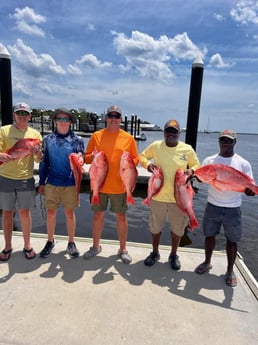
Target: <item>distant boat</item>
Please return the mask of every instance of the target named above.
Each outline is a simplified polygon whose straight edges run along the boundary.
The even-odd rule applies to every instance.
[[[143,141],[147,140],[147,138],[145,134],[143,133],[139,134],[141,135],[137,135],[133,138],[135,138],[135,140],[139,140]]]
[[[161,131],[161,128],[155,124],[147,123],[149,124],[143,123],[140,124],[140,129],[143,131]]]

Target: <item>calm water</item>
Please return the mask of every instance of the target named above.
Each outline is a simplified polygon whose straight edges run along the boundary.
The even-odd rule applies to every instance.
[[[256,279],[258,280],[258,253],[257,249],[258,245],[257,227],[258,223],[257,219],[258,201],[258,197],[247,197],[243,195],[242,211],[244,232],[243,237],[239,245],[239,251],[244,258],[246,264]],[[146,243],[150,243],[150,234],[148,228],[148,208],[142,205],[142,198],[136,198],[136,203],[135,207],[129,206],[128,215],[129,230],[128,241]],[[238,135],[238,141],[235,147],[235,151],[249,160],[252,165],[255,180],[258,184],[258,136],[254,135],[243,135]],[[90,209],[89,198],[89,194],[83,193],[80,198],[81,202],[81,207],[76,210],[77,220],[77,230],[76,235],[82,237],[92,237],[91,230],[92,213]],[[196,151],[201,162],[205,157],[218,151],[218,133],[205,134],[201,133],[198,136]],[[37,207],[32,210],[33,224],[33,232],[46,233],[45,221],[42,206],[42,201],[38,195],[37,200]],[[207,185],[203,184],[198,184],[199,190],[194,199],[195,213],[201,225],[207,194]],[[107,212],[105,220],[105,225],[102,237],[108,239],[117,239],[117,235],[115,225],[115,218],[111,213]],[[203,236],[201,228],[195,230],[193,234],[187,234],[193,243],[187,247],[203,248]],[[139,153],[141,151],[154,140],[161,139],[163,136],[162,132],[145,132],[148,140],[138,142]],[[66,235],[66,229],[63,210],[59,209],[56,230],[56,234]],[[170,237],[168,225],[166,223],[162,232],[161,244],[170,245]],[[225,249],[225,240],[223,234],[218,236],[216,249]],[[143,249],[143,258],[148,254],[148,250]],[[184,134],[182,134],[180,139],[184,141]],[[87,143],[87,137],[84,142]],[[19,222],[17,218],[17,226]]]

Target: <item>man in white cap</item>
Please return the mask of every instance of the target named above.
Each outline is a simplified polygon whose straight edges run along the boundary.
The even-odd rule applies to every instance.
[[[219,235],[222,225],[226,239],[227,267],[225,278],[226,285],[234,288],[237,284],[237,280],[233,269],[235,260],[237,253],[237,243],[240,241],[242,234],[241,199],[241,193],[230,191],[218,191],[209,184],[208,191],[208,197],[203,220],[203,230],[205,237],[205,261],[198,265],[194,271],[198,274],[203,274],[212,268],[211,261],[212,254],[215,247],[217,233]],[[213,164],[223,164],[234,168],[246,174],[251,177],[253,177],[252,169],[250,163],[242,157],[234,152],[234,148],[237,140],[237,135],[235,131],[226,129],[219,134],[219,153],[217,153],[204,159],[202,165]],[[249,196],[256,194],[246,187],[245,194]]]
[[[32,116],[32,111],[30,106],[22,101],[14,105],[13,112],[14,124],[0,127],[0,162],[2,163],[0,166],[0,209],[2,209],[2,226],[4,233],[5,243],[5,247],[0,254],[0,261],[8,261],[12,252],[12,234],[14,222],[13,217],[17,203],[20,221],[24,239],[24,246],[23,251],[26,259],[33,259],[36,255],[31,245],[30,240],[31,226],[32,228],[31,219],[30,208],[35,207],[35,195],[36,197],[35,181],[33,175],[34,165],[34,161],[39,162],[42,158],[42,153],[40,145],[35,147],[35,151],[23,158],[15,159],[6,151],[14,146],[19,139],[37,139],[42,142],[41,134],[36,130],[28,126],[28,124]]]

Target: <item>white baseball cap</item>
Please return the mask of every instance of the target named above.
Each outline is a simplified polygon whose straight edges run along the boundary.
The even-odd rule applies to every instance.
[[[32,111],[31,107],[27,104],[23,102],[19,102],[21,103],[16,103],[13,108],[14,113],[15,112],[20,111],[27,111],[28,113],[32,113]]]

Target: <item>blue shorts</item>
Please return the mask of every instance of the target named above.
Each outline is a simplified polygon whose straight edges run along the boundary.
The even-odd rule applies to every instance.
[[[241,211],[240,207],[229,208],[227,207],[220,207],[207,203],[203,219],[203,231],[205,236],[208,237],[215,236],[220,233],[221,228],[223,225],[224,232],[226,239],[232,242],[236,243],[240,241],[242,234],[242,222]]]

